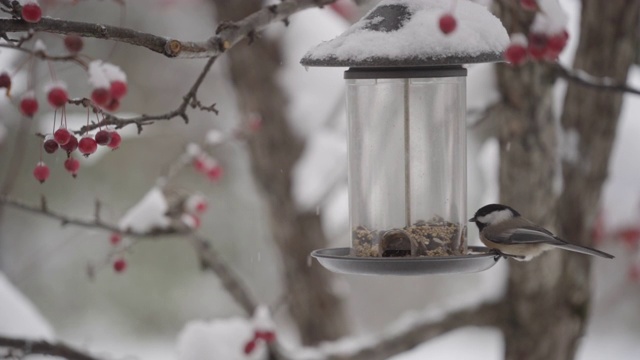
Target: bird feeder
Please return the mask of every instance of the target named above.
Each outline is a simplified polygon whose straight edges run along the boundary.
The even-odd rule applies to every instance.
[[[343,34],[310,50],[301,61],[305,67],[350,67],[345,73],[348,121],[349,196],[351,247],[317,250],[311,254],[330,270],[344,273],[409,275],[482,271],[494,265],[497,260],[490,254],[467,246],[466,231],[466,70],[464,64],[500,61],[509,41],[506,31],[498,19],[484,7],[466,0],[456,2],[448,0],[385,0]],[[439,18],[450,12],[457,20],[457,28],[447,36],[438,28]]]

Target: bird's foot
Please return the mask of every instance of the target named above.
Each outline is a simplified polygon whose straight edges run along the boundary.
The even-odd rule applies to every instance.
[[[506,259],[511,258],[522,261],[526,259],[526,257],[517,255],[508,254],[504,253],[499,250],[495,249],[493,249],[493,252],[496,254],[495,259],[496,261],[502,258]]]

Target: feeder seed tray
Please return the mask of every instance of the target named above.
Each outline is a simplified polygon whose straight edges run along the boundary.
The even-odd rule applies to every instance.
[[[360,275],[397,275],[401,276],[464,273],[472,273],[487,270],[496,264],[500,257],[487,248],[468,246],[469,254],[456,256],[426,257],[399,257],[395,258],[369,257],[359,257],[351,255],[351,248],[347,247],[316,250],[311,253],[325,268],[338,273]]]

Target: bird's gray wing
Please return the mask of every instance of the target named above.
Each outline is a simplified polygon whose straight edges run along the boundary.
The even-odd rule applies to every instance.
[[[498,243],[507,244],[536,244],[543,243],[555,245],[565,245],[567,243],[556,237],[546,229],[536,226],[529,226],[525,227],[521,227],[514,229],[508,229],[498,233],[494,238],[493,236],[491,240]]]

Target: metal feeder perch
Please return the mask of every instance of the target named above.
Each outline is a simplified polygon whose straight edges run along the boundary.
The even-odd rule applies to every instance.
[[[466,0],[458,1],[455,13],[459,27],[450,35],[443,35],[437,27],[439,17],[451,10],[451,0],[388,0],[382,2],[357,23],[337,38],[319,45],[307,53],[301,61],[303,66],[350,67],[343,76],[346,80],[349,139],[349,193],[351,248],[318,249],[311,254],[324,266],[333,271],[350,274],[412,275],[475,272],[488,269],[496,263],[497,257],[484,248],[467,247],[466,234],[466,73],[463,64],[502,61],[502,52],[509,42],[507,33],[500,21],[485,8]]]

